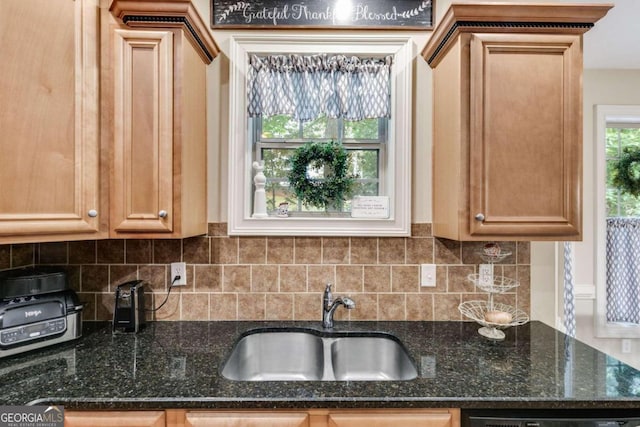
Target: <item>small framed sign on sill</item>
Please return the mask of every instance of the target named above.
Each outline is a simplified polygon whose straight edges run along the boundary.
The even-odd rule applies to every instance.
[[[433,0],[315,0],[311,1],[299,0],[264,0],[260,1],[248,0],[243,1],[233,0],[211,0],[212,19],[211,28],[236,28],[259,27],[284,28],[358,28],[406,30],[424,30],[433,28]]]
[[[389,196],[359,196],[353,198],[352,202],[351,213],[351,218],[373,218],[384,219],[389,218]]]

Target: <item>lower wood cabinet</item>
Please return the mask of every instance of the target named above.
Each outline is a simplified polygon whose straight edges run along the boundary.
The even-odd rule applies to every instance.
[[[167,425],[166,420],[167,417],[165,411],[73,411],[65,410],[64,427],[164,427]]]
[[[175,427],[460,427],[460,411],[456,409],[399,409],[395,410],[379,409],[345,410],[313,409],[311,410],[295,410],[287,411],[283,410],[229,411],[182,411],[176,410],[168,411],[168,426]]]
[[[460,427],[460,409],[353,409],[266,410],[185,410],[171,409],[164,411],[79,411],[69,410],[65,411],[65,427]]]

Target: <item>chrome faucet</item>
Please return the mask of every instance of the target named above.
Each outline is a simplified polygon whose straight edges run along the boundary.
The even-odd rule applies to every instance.
[[[335,311],[339,305],[343,305],[347,309],[351,309],[355,308],[355,302],[351,298],[345,297],[337,297],[334,301],[331,289],[331,285],[330,283],[326,285],[323,297],[323,312],[322,323],[324,328],[333,328],[334,324],[333,317]]]

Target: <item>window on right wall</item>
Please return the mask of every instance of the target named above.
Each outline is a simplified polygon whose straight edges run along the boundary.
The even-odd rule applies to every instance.
[[[600,337],[640,337],[640,106],[598,105],[596,109],[596,135],[597,139],[596,172],[596,246],[598,251],[596,271],[596,334]]]

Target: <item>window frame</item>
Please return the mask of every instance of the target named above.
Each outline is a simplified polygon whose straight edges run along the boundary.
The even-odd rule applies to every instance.
[[[414,46],[410,36],[369,34],[365,35],[330,35],[324,34],[284,35],[234,35],[230,37],[229,59],[230,63],[229,98],[229,142],[228,235],[347,236],[410,236],[411,196],[411,166],[412,124],[412,97]],[[326,217],[252,218],[253,180],[254,172],[251,166],[255,148],[252,144],[246,106],[248,58],[252,54],[294,53],[303,54],[313,54],[326,52],[370,56],[394,55],[394,62],[391,72],[392,107],[389,122],[386,154],[387,162],[379,167],[384,170],[385,182],[380,182],[380,188],[386,188],[390,199],[389,218],[382,219],[341,217]]]
[[[595,195],[596,199],[595,205],[595,246],[594,251],[596,291],[595,312],[594,320],[596,337],[607,338],[640,338],[640,325],[625,325],[607,322],[606,293],[606,225],[607,209],[605,201],[606,191],[606,131],[609,123],[613,122],[619,124],[627,122],[636,124],[640,122],[640,105],[595,105],[595,121],[596,139],[594,144],[596,153],[594,157],[595,161]]]

